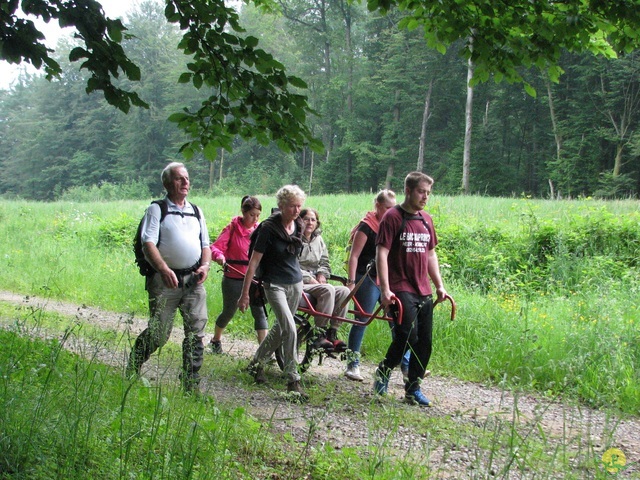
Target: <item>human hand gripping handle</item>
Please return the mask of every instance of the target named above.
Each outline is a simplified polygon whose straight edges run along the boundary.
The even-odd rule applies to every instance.
[[[456,304],[452,296],[447,293],[443,290],[444,293],[442,299],[439,294],[437,299],[434,303],[434,307],[440,303],[441,303],[447,300],[450,301],[451,305],[451,315],[450,317],[451,321],[455,320],[456,312],[456,308],[457,310]]]
[[[381,293],[381,304],[388,316],[395,320],[398,324],[402,324],[403,314],[403,306],[399,298],[395,296],[392,292],[388,291],[388,295],[384,301]]]

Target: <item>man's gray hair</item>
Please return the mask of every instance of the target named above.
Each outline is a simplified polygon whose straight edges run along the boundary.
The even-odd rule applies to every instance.
[[[170,183],[172,171],[177,168],[186,168],[184,164],[179,162],[170,162],[163,170],[161,176],[162,186],[166,186],[169,181]]]

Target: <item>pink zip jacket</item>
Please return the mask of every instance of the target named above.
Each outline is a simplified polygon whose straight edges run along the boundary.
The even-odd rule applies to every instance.
[[[243,225],[243,216],[235,216],[227,226],[225,226],[216,240],[211,246],[212,256],[212,261],[217,261],[220,257],[224,256],[228,265],[231,265],[235,270],[225,268],[224,275],[229,278],[243,279],[247,269],[248,263],[248,253],[250,241],[250,236],[257,226],[257,224],[248,229]],[[235,272],[236,270],[242,273]]]

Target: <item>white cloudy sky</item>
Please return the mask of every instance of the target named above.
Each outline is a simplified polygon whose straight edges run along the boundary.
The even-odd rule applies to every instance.
[[[136,3],[131,0],[100,0],[107,17],[113,18],[124,17],[129,11],[133,9]],[[17,77],[22,69],[27,68],[27,64],[23,63],[19,65],[10,64],[4,61],[0,60],[0,89],[7,89]],[[64,32],[72,30],[68,28],[63,30],[59,28],[57,22],[52,21],[47,24],[36,19],[36,24],[46,37],[46,43],[49,48],[54,48],[61,35],[68,34]],[[31,71],[36,71],[29,65]]]

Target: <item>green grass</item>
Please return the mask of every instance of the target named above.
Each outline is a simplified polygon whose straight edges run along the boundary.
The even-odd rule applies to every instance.
[[[95,353],[103,349],[107,335],[85,329],[77,320],[35,310],[18,314],[3,306],[2,318],[15,317],[14,327],[0,332],[0,478],[24,478],[107,479],[118,478],[251,479],[257,478],[372,479],[402,479],[480,476],[506,477],[534,472],[537,478],[581,478],[580,467],[598,473],[598,460],[590,449],[563,449],[559,445],[573,442],[569,438],[549,444],[536,423],[519,428],[516,420],[497,415],[469,422],[455,413],[426,415],[421,410],[401,406],[392,399],[366,403],[354,396],[339,396],[341,379],[330,379],[322,385],[310,377],[308,390],[317,413],[306,420],[307,440],[299,441],[289,434],[273,434],[270,422],[261,422],[249,414],[240,400],[230,404],[220,403],[213,397],[184,397],[173,378],[152,383],[125,381],[120,370],[98,362]],[[331,427],[324,422],[324,411],[342,412],[345,408],[360,408],[368,420],[368,443],[363,447],[342,447],[315,442],[315,431]],[[240,359],[223,355],[216,364],[216,379],[237,386],[246,380],[238,377]],[[423,440],[401,451],[391,447],[390,436],[407,428],[423,433]],[[56,329],[65,332],[57,341],[30,340],[28,331]],[[62,347],[78,338],[84,339],[84,356],[73,355]],[[462,451],[469,460],[468,470],[453,470]],[[178,352],[153,359],[161,364]],[[122,342],[111,338],[112,348]],[[245,389],[253,388],[248,380]]]
[[[436,308],[435,347],[430,368],[438,373],[482,382],[504,382],[508,385],[572,399],[591,405],[613,407],[632,414],[640,413],[640,339],[637,300],[640,296],[640,203],[636,201],[552,201],[471,197],[441,197],[434,195],[428,206],[440,235],[438,251],[447,288],[459,305],[457,321],[448,322],[448,305]],[[0,288],[24,294],[39,294],[128,314],[145,315],[148,308],[142,280],[134,265],[131,244],[134,231],[148,201],[124,201],[84,203],[0,201]],[[372,205],[372,195],[338,195],[308,198],[306,205],[318,208],[335,273],[340,274],[349,231]],[[192,200],[203,208],[212,239],[238,210],[238,197],[207,198],[197,197]],[[375,321],[367,330],[363,348],[364,358],[378,362],[389,344],[388,325]],[[220,272],[215,266],[206,285],[211,323],[221,308]],[[227,329],[230,335],[253,336],[251,316],[239,314]],[[265,217],[275,203],[273,197],[262,197]],[[341,336],[345,339],[349,325],[343,325]]]

